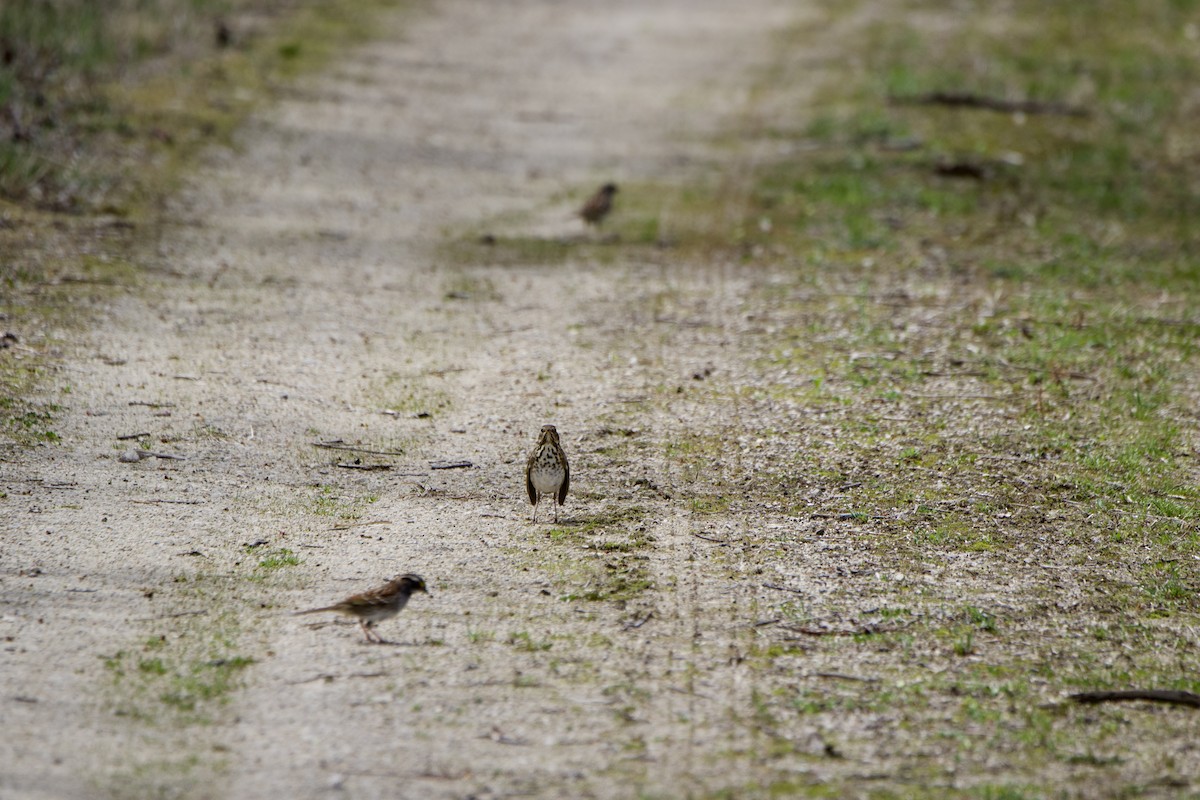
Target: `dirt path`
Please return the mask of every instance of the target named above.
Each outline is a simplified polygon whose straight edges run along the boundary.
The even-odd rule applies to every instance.
[[[740,665],[753,637],[759,583],[740,580],[736,559],[712,561],[713,541],[693,536],[687,482],[662,455],[671,431],[687,424],[686,410],[665,418],[645,401],[727,354],[742,276],[718,266],[570,255],[536,267],[447,254],[445,243],[474,230],[555,240],[580,234],[569,212],[595,184],[697,176],[746,155],[711,145],[726,123],[750,111],[750,75],[770,57],[771,33],[808,12],[782,0],[503,4],[449,0],[397,18],[380,42],[356,52],[261,119],[171,207],[144,295],[98,297],[111,321],[77,349],[60,386],[64,446],[36,451],[9,475],[2,543],[4,722],[0,785],[4,797],[349,797],[629,797],[641,789],[672,796],[756,782],[753,760],[716,758],[753,748],[754,683]],[[424,574],[433,592],[383,628],[400,646],[367,647],[354,627],[287,616],[287,611],[333,600],[404,570]],[[557,423],[573,461],[573,490],[560,527],[528,524],[521,474],[524,455],[545,421]],[[678,325],[655,325],[652,309],[669,321],[702,315],[720,334],[677,345]],[[818,731],[796,730],[798,771],[827,748]],[[117,456],[137,445],[186,458],[123,463]],[[403,456],[359,454],[314,448],[333,439]],[[470,460],[472,469],[431,471],[431,460]],[[392,472],[337,468],[357,455]],[[707,531],[747,523],[706,519]],[[690,301],[703,287],[711,305]]]

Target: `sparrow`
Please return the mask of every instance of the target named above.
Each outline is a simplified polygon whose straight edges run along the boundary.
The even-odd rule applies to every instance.
[[[583,206],[577,214],[584,220],[585,224],[599,226],[611,210],[614,196],[618,190],[617,186],[610,182],[602,186]]]
[[[368,642],[385,643],[385,640],[372,630],[375,623],[388,619],[396,615],[404,608],[412,594],[417,592],[428,593],[424,579],[418,575],[409,573],[396,577],[386,584],[373,590],[350,596],[339,602],[328,606],[295,612],[295,616],[323,612],[335,612],[356,617]]]
[[[534,507],[532,521],[536,522],[537,507],[541,497],[548,495],[557,499],[558,505],[563,505],[568,492],[570,477],[569,466],[555,426],[547,424],[543,426],[537,443],[528,458],[526,468],[526,486],[529,498]],[[556,523],[557,521],[557,507],[554,508]]]

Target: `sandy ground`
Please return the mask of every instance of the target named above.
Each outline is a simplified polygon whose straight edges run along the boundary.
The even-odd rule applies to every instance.
[[[5,469],[6,504],[0,531],[1,796],[5,798],[178,797],[583,797],[678,796],[755,783],[752,760],[719,758],[753,749],[754,686],[742,664],[762,594],[780,600],[694,533],[684,477],[663,458],[662,440],[688,418],[642,412],[641,400],[714,364],[736,368],[727,346],[743,321],[730,315],[744,280],[734,268],[575,258],[537,268],[447,256],[444,243],[473,231],[558,238],[583,235],[570,210],[599,182],[688,179],[754,154],[711,145],[728,121],[754,112],[751,77],[770,57],[773,33],[810,12],[785,0],[614,2],[444,0],[389,21],[378,42],[353,52],[249,125],[236,153],[220,153],[167,211],[160,242],[145,254],[146,291],[97,297],[109,322],[72,350],[55,391],[64,445],[37,449]],[[432,591],[380,630],[399,644],[369,647],[353,625],[287,612],[338,599],[404,570],[424,574]],[[560,527],[529,524],[521,469],[542,423],[557,423],[573,464],[572,490]],[[630,536],[647,545],[634,555],[653,588],[621,603],[585,600]],[[795,729],[797,776],[819,771],[829,748],[818,729]],[[721,334],[676,346],[677,323],[699,313]],[[705,287],[712,304],[647,311],[658,292],[682,298]],[[618,463],[604,455],[614,439],[639,441],[646,459]],[[211,679],[233,658],[254,659],[227,688]],[[336,440],[402,456],[319,449],[312,443]],[[186,460],[117,458],[139,444]],[[431,470],[438,460],[469,460],[469,469]],[[391,471],[338,468],[356,457]],[[300,564],[261,565],[288,550]]]

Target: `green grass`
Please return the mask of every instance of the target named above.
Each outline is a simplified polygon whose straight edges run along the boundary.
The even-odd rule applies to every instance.
[[[280,548],[264,554],[258,563],[257,570],[261,576],[288,567],[297,566],[304,562],[297,555],[287,548]]]
[[[811,118],[793,126],[746,122],[760,136],[794,142],[793,155],[760,163],[739,197],[712,197],[704,232],[680,228],[677,254],[718,253],[742,261],[746,282],[765,276],[741,301],[721,307],[728,317],[755,321],[736,332],[740,352],[753,354],[741,372],[664,388],[649,401],[667,419],[687,420],[662,435],[672,491],[699,531],[711,516],[735,522],[727,546],[704,549],[708,580],[750,575],[783,587],[794,572],[822,581],[814,596],[760,595],[755,617],[775,621],[747,645],[757,706],[735,706],[761,739],[757,750],[730,749],[729,766],[761,777],[728,796],[769,796],[770,774],[791,780],[767,754],[794,754],[794,737],[814,729],[844,730],[846,719],[869,719],[880,728],[839,737],[839,749],[873,760],[879,740],[895,743],[880,783],[836,779],[822,789],[874,797],[1046,797],[1066,785],[1101,787],[1108,797],[1144,792],[1134,765],[1158,764],[1155,752],[1131,747],[1133,731],[1179,747],[1196,736],[1195,715],[1133,706],[1077,707],[1060,700],[1066,692],[1097,688],[1190,688],[1200,664],[1185,642],[1200,618],[1200,472],[1195,451],[1200,234],[1197,230],[1200,138],[1190,103],[1200,69],[1194,57],[1195,2],[1066,7],[1021,0],[1003,6],[900,1],[862,16],[863,4],[828,4],[831,16],[854,21],[856,59],[831,59]],[[1011,114],[893,102],[939,90],[1085,107],[1087,115]],[[654,319],[702,318],[713,296],[681,286],[669,294],[640,297],[640,313]],[[806,664],[870,664],[874,682],[796,679]],[[802,82],[814,62],[784,54],[763,81]],[[949,161],[979,166],[981,180],[947,177],[936,169]],[[824,625],[859,634],[788,637],[788,627]],[[806,53],[816,32],[797,28],[780,52]],[[686,350],[704,339],[667,333],[658,351]],[[605,456],[631,462],[634,445],[607,442]],[[613,427],[644,426],[628,411]],[[1151,768],[1176,776],[1178,762]],[[906,609],[890,619],[876,609]]]
[[[0,231],[0,311],[6,327],[21,334],[22,359],[4,358],[0,368],[0,436],[19,446],[55,440],[48,409],[29,400],[47,372],[45,329],[60,322],[69,329],[89,323],[93,294],[128,290],[139,281],[138,268],[127,257],[158,221],[163,198],[175,190],[204,148],[231,141],[232,133],[248,114],[291,78],[325,64],[345,46],[373,35],[372,19],[397,0],[284,0],[116,0],[8,0],[0,5]],[[218,20],[226,22],[235,35],[229,47],[218,47],[215,32]],[[63,276],[83,280],[59,284]]]
[[[314,487],[314,491],[303,505],[306,512],[323,517],[332,517],[344,520],[360,520],[367,507],[378,500],[378,496],[373,494],[358,494],[333,484],[321,484]],[[288,555],[295,558],[289,551]]]
[[[8,436],[14,441],[28,445],[39,443],[57,443],[62,439],[51,427],[56,414],[62,409],[59,405],[52,403],[41,403],[25,400],[18,396],[2,396],[0,400],[0,420]],[[15,371],[5,370],[0,373],[4,378],[5,388],[19,395],[26,383]]]
[[[649,572],[648,555],[656,543],[647,529],[645,508],[635,505],[598,512],[567,526],[534,530],[533,537],[544,545],[539,567],[550,570],[563,588],[562,599],[567,602],[578,600],[622,603],[655,588]]]
[[[110,702],[118,715],[155,726],[166,722],[175,727],[207,725],[213,722],[241,684],[241,672],[254,663],[255,658],[238,653],[241,633],[237,615],[218,610],[213,613],[189,614],[172,619],[171,630],[144,638],[140,645],[103,657],[103,665],[111,680]],[[222,579],[199,575],[178,583],[177,593],[181,601],[193,604],[208,604],[230,591]]]
[[[291,0],[280,4],[256,0],[155,0],[107,2],[100,0],[65,0],[53,3],[13,0],[0,7],[0,38],[7,55],[0,64],[0,104],[20,120],[19,130],[0,138],[0,196],[46,209],[129,211],[141,192],[160,197],[155,185],[163,176],[146,166],[190,158],[200,146],[225,136],[272,83],[325,63],[344,43],[369,36],[372,14],[389,2],[349,3],[333,0]],[[217,22],[224,23],[233,36],[227,47],[217,44]],[[236,85],[255,100],[233,99]]]

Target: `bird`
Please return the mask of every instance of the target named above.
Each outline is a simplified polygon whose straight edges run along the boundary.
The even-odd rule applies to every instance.
[[[599,226],[612,209],[613,197],[619,189],[615,184],[610,182],[603,185],[582,207],[577,214],[582,218],[586,224]]]
[[[214,22],[214,37],[216,45],[219,49],[224,49],[230,46],[233,42],[233,34],[232,30],[226,21],[219,19]]]
[[[384,585],[372,590],[350,596],[337,603],[327,606],[295,612],[295,616],[324,612],[334,612],[356,617],[368,642],[386,643],[372,628],[376,623],[388,619],[398,614],[406,605],[411,595],[417,592],[428,593],[424,579],[418,575],[409,573],[397,576]]]
[[[547,424],[542,426],[538,441],[528,458],[526,466],[526,487],[530,501],[533,505],[533,513],[532,522],[536,522],[537,507],[540,499],[544,496],[550,496],[556,499],[558,505],[563,505],[569,489],[570,473],[567,458],[561,446],[558,433],[554,425]],[[554,506],[554,522],[558,520],[558,508]]]

